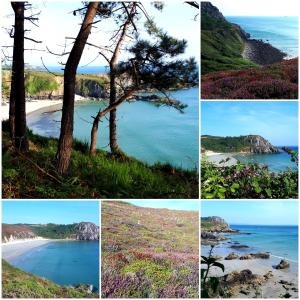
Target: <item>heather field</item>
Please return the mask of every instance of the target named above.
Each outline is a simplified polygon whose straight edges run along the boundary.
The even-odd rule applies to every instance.
[[[199,267],[198,212],[163,209],[145,208],[132,205],[124,202],[108,201],[103,201],[101,214],[102,232],[101,246],[102,274],[102,297],[107,298],[197,298],[199,294],[198,288],[199,284]]]
[[[298,99],[298,58],[295,58],[278,63],[261,67],[248,68],[239,70],[213,72],[203,76],[202,75],[201,90],[202,99]]]

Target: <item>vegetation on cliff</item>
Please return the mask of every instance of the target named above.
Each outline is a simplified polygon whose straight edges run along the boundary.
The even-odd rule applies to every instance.
[[[40,71],[35,71],[25,70],[25,91],[27,96],[34,97],[44,97],[51,98],[51,96],[57,96],[62,97],[63,91],[63,73],[56,72],[52,74],[48,72]],[[75,86],[77,94],[86,97],[100,97],[104,94],[109,82],[108,76],[104,74],[102,75],[95,75],[77,74],[76,79],[76,86]],[[2,92],[3,96],[8,98],[10,94],[11,70],[2,70]]]
[[[298,95],[298,57],[275,64],[264,66],[260,68],[250,68],[248,69],[216,72],[202,76],[201,89],[201,94],[203,99],[297,99]]]
[[[97,298],[100,296],[98,294],[89,292],[85,285],[80,285],[76,287],[66,287],[60,286],[50,281],[45,279],[23,271],[10,265],[9,263],[2,259],[2,297],[5,298]]]
[[[213,17],[201,8],[201,74],[203,75],[214,71],[240,69],[257,65],[243,58],[242,54],[244,47],[244,41],[241,35],[241,32],[239,27],[227,21],[223,18],[219,18]]]
[[[298,198],[298,172],[287,169],[286,171],[278,173],[271,172],[268,168],[269,167],[256,164],[246,164],[238,163],[232,166],[225,166],[221,167],[209,162],[204,159],[201,163],[201,197],[205,199],[243,199],[247,198],[256,199],[262,199],[266,198],[275,199],[294,199]]]
[[[199,241],[198,237],[199,217],[197,212],[146,208],[139,207],[120,202],[102,201],[102,242],[101,246],[102,264],[102,298],[198,298],[199,272]]]
[[[75,198],[176,198],[180,199],[187,198],[198,198],[198,171],[187,171],[170,166],[158,164],[150,166],[135,159],[122,155],[118,156],[99,150],[95,156],[89,156],[89,145],[81,142],[75,141],[72,153],[72,163],[69,171],[65,176],[60,176],[55,169],[55,157],[57,146],[57,139],[42,137],[29,132],[30,142],[30,149],[28,153],[22,154],[12,147],[8,131],[8,123],[3,121],[2,158],[3,165],[2,182],[2,194],[4,198]]]
[[[270,144],[267,140],[262,137],[258,135],[233,136],[221,137],[217,136],[203,135],[201,138],[201,145],[202,149],[207,150],[211,150],[211,151],[228,153],[233,152],[241,152],[262,153],[274,153],[278,152],[278,149]]]

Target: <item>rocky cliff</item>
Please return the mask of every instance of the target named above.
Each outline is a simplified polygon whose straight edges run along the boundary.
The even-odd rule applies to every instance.
[[[77,231],[76,235],[76,239],[79,240],[99,240],[99,227],[93,223],[89,222],[81,222],[75,226],[75,230]]]
[[[211,2],[205,1],[206,2],[201,2],[201,14],[206,14],[208,16],[217,20],[225,20],[224,16],[222,14],[217,7],[211,4]]]
[[[2,241],[5,242],[10,242],[15,240],[24,239],[33,239],[37,237],[30,227],[30,226],[19,224],[14,225],[8,224],[2,224]]]
[[[203,135],[201,139],[201,146],[203,150],[209,150],[217,152],[229,153],[238,152],[242,152],[262,154],[276,153],[279,152],[279,149],[273,145],[260,135],[250,135],[235,137],[228,136],[226,137],[213,136],[207,135]]]
[[[209,232],[225,232],[232,231],[232,230],[226,221],[220,217],[215,216],[212,216],[208,217],[202,217],[201,220],[201,228],[206,231]]]
[[[91,222],[83,222],[79,223],[58,225],[60,224],[35,224],[2,224],[2,242],[8,242],[21,239],[34,239],[39,237],[53,239],[65,239],[88,240],[99,240],[99,226]]]
[[[279,149],[275,147],[265,139],[262,137],[258,135],[249,135],[245,137],[245,139],[249,144],[249,151],[252,153],[259,153],[257,154],[266,153],[278,153],[279,151]]]

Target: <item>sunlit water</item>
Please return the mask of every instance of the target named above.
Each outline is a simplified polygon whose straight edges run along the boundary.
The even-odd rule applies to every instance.
[[[167,163],[187,169],[193,169],[198,167],[198,145],[199,141],[198,116],[198,106],[199,101],[198,92],[198,88],[190,88],[192,89],[180,90],[170,92],[170,97],[178,100],[188,105],[183,114],[173,108],[165,106],[159,106],[152,103],[138,102],[125,103],[120,106],[117,113],[118,142],[123,151],[127,154],[150,164],[158,162]],[[91,116],[95,116],[100,108],[104,108],[105,103],[93,101],[76,105],[75,110],[74,135],[78,140],[89,142],[90,138],[91,124],[92,120]],[[58,137],[61,117],[61,111],[46,113],[37,113],[29,116],[28,121],[28,126],[35,133],[40,134],[45,136]],[[98,143],[96,147],[109,151],[108,126],[108,122],[104,119],[99,127],[98,134]]]
[[[99,241],[59,241],[57,242],[53,242],[34,248],[19,256],[8,260],[13,265],[23,270],[48,279],[60,285],[68,285],[87,284],[92,285],[99,291]]]

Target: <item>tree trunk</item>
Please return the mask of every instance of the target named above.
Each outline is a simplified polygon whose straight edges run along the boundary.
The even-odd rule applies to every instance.
[[[14,139],[14,144],[17,149],[22,152],[27,152],[29,148],[27,136],[26,117],[25,89],[24,74],[24,3],[26,2],[11,2],[11,5],[14,11],[15,15],[14,38],[13,56],[12,71],[12,80],[11,87],[10,104],[9,115],[10,119],[11,131],[11,135]]]
[[[110,143],[110,148],[112,153],[117,153],[121,150],[120,149],[117,142],[117,127],[116,123],[117,113],[117,109],[114,109],[110,111],[109,126],[110,133],[109,131]],[[110,105],[113,105],[116,100],[116,84],[115,79],[116,81],[115,71],[115,67],[113,64],[110,69],[111,69],[110,76]]]
[[[100,119],[100,113],[98,113],[93,122],[93,124],[91,132],[91,138],[90,151],[90,155],[94,156],[95,155],[96,155],[97,138],[98,126]]]
[[[69,167],[72,149],[73,137],[74,108],[76,72],[87,40],[91,30],[92,24],[98,8],[99,2],[90,2],[88,6],[87,11],[79,32],[69,56],[65,67],[64,76],[64,90],[62,114],[60,134],[57,153],[57,171],[61,174],[65,174]]]

